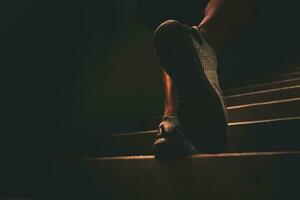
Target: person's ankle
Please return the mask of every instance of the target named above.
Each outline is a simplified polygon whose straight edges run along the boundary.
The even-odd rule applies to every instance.
[[[169,112],[164,112],[163,117],[170,116],[176,116],[176,112],[171,111],[173,112],[167,111]]]
[[[163,117],[164,116],[176,116],[176,110],[175,105],[166,105],[164,109]]]

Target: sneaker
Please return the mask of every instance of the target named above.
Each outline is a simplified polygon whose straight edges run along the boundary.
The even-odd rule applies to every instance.
[[[178,93],[177,113],[178,119],[181,124],[182,133],[196,148],[200,152],[205,152],[210,153],[223,151],[227,143],[227,112],[222,91],[219,85],[217,70],[217,60],[215,52],[206,41],[196,27],[192,27],[182,24],[175,20],[168,20],[160,25],[154,33],[154,45],[158,58],[163,69],[167,72],[174,82]]]
[[[155,158],[173,157],[194,154],[198,152],[196,150],[187,139],[182,132],[179,122],[176,116],[165,116],[159,126],[159,132],[156,137],[153,147],[154,155],[157,157]]]

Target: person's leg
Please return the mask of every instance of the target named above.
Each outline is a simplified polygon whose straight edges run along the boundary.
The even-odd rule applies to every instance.
[[[199,31],[200,31],[208,42],[213,48],[217,52],[219,51],[229,42],[248,24],[249,24],[253,13],[253,9],[251,3],[250,5],[251,0],[210,0],[207,5],[205,11],[203,19],[198,26]],[[165,94],[165,104],[164,115],[176,115],[176,111],[177,99],[175,87],[173,82],[169,75],[163,71]]]
[[[226,142],[225,135],[227,127],[227,114],[220,88],[216,71],[217,65],[215,52],[219,51],[239,33],[250,21],[253,14],[252,6],[249,0],[210,0],[207,5],[205,10],[204,17],[197,28],[192,28],[171,20],[164,23],[157,29],[154,37],[156,49],[159,59],[164,70],[163,74],[165,87],[165,106],[163,123],[160,126],[160,134],[154,145],[157,147],[157,152],[161,153],[162,149],[168,149],[168,143],[172,143],[171,147],[174,148],[173,143],[179,143],[178,140],[182,139],[182,132],[178,129],[174,129],[178,124],[178,120],[170,120],[169,116],[180,116],[179,123],[184,126],[184,133],[188,130],[189,134],[188,139],[199,148],[204,148],[201,150],[209,150],[223,149]],[[166,126],[171,127],[169,130],[171,138],[167,138]],[[176,139],[176,131],[180,133]],[[200,73],[196,68],[201,67]],[[177,95],[175,87],[180,94]],[[200,135],[196,136],[198,132],[202,132]],[[195,62],[195,55],[198,57]],[[179,103],[176,101],[179,97]],[[167,119],[167,124],[164,119]],[[177,112],[177,106],[179,111]]]
[[[198,26],[200,31],[209,43],[214,49],[217,53],[221,49],[229,42],[249,24],[253,16],[254,11],[253,8],[253,0],[209,0],[205,10],[204,17]]]
[[[175,85],[174,84],[170,76],[163,70],[163,76],[165,95],[165,101],[164,112],[164,116],[169,116],[176,115],[177,98]]]

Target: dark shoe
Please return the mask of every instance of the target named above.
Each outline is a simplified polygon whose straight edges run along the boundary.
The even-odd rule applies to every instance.
[[[189,142],[182,132],[179,123],[176,116],[165,116],[159,126],[159,132],[156,138],[153,146],[154,154],[157,158],[172,157],[182,156],[187,155],[193,154],[197,152],[195,149]]]
[[[184,25],[174,20],[168,20],[158,27],[154,34],[154,44],[160,63],[164,70],[168,73],[175,83],[178,93],[179,102],[178,103],[177,114],[186,138],[201,152],[219,152],[225,149],[227,142],[227,112],[222,93],[219,85],[217,71],[217,61],[215,53],[199,32],[197,28]]]

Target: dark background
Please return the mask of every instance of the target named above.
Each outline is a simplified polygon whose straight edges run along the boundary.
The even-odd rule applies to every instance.
[[[96,1],[92,0],[76,1],[0,0],[0,44],[1,110],[1,124],[0,128],[2,160],[1,181],[5,186],[3,191],[5,194],[16,193],[27,195],[32,191],[42,190],[44,182],[50,174],[51,161],[63,157],[69,143],[83,136],[91,134],[104,134],[119,121],[132,121],[162,114],[163,92],[159,66],[152,49],[152,29],[146,25],[158,23],[164,19],[155,16],[155,22],[148,22],[152,12],[158,14],[169,8],[167,3],[158,9],[159,1],[154,1],[150,4],[137,4],[136,0],[118,0]],[[297,0],[283,4],[278,3],[261,23],[256,23],[238,38],[236,42],[226,49],[220,57],[221,72],[227,69],[221,77],[230,77],[230,80],[236,80],[228,85],[238,86],[240,79],[250,79],[271,69],[275,69],[274,63],[280,66],[296,54],[298,45],[295,41],[299,34]],[[196,7],[191,4],[175,1],[178,8],[185,4],[183,15],[191,14],[196,22],[199,16]],[[171,12],[165,17],[173,16]],[[234,53],[241,52],[240,56]]]
[[[135,1],[112,0],[114,1],[67,1],[63,0],[45,1],[29,0],[31,1],[15,0],[11,1],[0,1],[0,21],[1,41],[0,45],[1,57],[0,61],[1,93],[1,149],[2,156],[0,181],[4,186],[3,193],[39,191],[38,186],[42,187],[42,182],[49,173],[51,160],[61,158],[68,147],[69,143],[75,138],[92,133],[105,134],[106,124],[113,120],[117,120],[146,117],[160,113],[162,106],[162,92],[160,75],[160,70],[154,57],[151,44],[152,31],[134,19]]]

